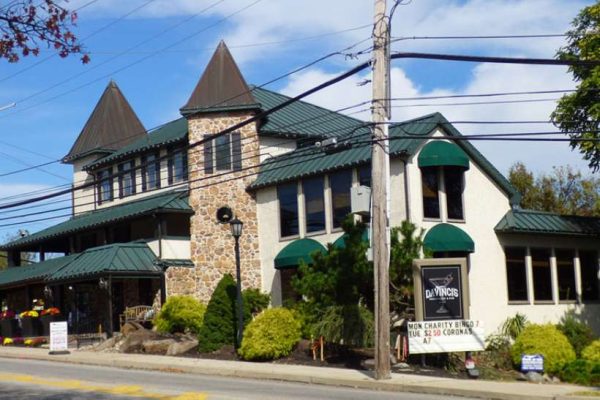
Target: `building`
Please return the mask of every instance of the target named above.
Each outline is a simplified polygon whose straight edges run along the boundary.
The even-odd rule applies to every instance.
[[[370,132],[362,121],[300,101],[216,139],[210,136],[284,102],[288,97],[259,87],[248,86],[224,43],[220,43],[186,104],[180,109],[182,117],[147,133],[115,83],[111,81],[64,161],[74,166],[73,217],[68,221],[3,245],[12,267],[0,274],[0,295],[19,312],[34,298],[44,295],[82,321],[91,315],[108,330],[118,329],[117,318],[125,306],[157,304],[172,294],[190,294],[206,302],[222,275],[234,271],[234,242],[228,226],[217,221],[218,209],[228,206],[245,225],[240,242],[243,285],[270,292],[275,306],[291,295],[290,281],[301,259],[309,259],[311,251],[342,240],[341,221],[351,211],[350,188],[370,185]],[[425,244],[435,257],[467,257],[472,319],[483,320],[490,333],[506,318],[520,311],[534,322],[557,321],[567,310],[573,310],[600,332],[599,277],[600,219],[565,216],[518,209],[519,193],[467,140],[453,140],[462,136],[439,112],[390,126],[391,226],[409,220],[425,230]],[[42,263],[19,267],[20,252],[38,252]],[[322,140],[337,138],[337,146],[320,146]],[[43,262],[46,252],[66,254]]]

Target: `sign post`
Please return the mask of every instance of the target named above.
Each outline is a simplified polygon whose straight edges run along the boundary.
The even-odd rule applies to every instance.
[[[408,322],[409,350],[411,354],[420,354],[465,351],[482,351],[485,347],[485,339],[482,321],[469,320],[469,294],[466,258],[444,258],[440,259],[429,259],[413,260],[413,270],[416,322]]]
[[[62,321],[58,322],[50,322],[50,349],[49,354],[68,354],[68,327],[66,321]]]

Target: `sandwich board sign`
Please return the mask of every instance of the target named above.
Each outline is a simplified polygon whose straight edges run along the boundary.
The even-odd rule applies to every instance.
[[[410,353],[417,354],[464,351],[482,351],[485,347],[485,341],[483,325],[482,321],[469,319],[469,295],[466,259],[462,258],[414,259],[413,266],[413,273],[416,322],[408,322],[409,346]]]
[[[61,353],[68,352],[68,327],[66,321],[59,322],[50,322],[50,354]]]

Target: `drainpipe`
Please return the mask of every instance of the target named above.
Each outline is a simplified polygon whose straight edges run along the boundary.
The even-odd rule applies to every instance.
[[[407,163],[406,159],[402,159],[403,167],[403,179],[404,183],[405,205],[406,219],[409,223],[411,221],[410,206],[409,196],[408,189],[408,182]]]
[[[157,219],[158,223],[157,229],[158,241],[159,246],[158,247],[158,258],[162,260],[162,240],[163,236],[162,227],[162,216],[153,215],[154,218]]]

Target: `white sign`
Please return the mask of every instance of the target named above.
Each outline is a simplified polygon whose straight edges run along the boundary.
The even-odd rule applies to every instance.
[[[544,368],[544,359],[543,355],[536,354],[534,355],[522,355],[521,362],[521,371],[524,372],[534,371],[535,372],[543,372]]]
[[[50,352],[62,352],[68,350],[68,327],[66,321],[59,322],[50,322]]]
[[[485,348],[485,341],[483,325],[481,321],[471,320],[441,320],[439,321],[421,321],[408,323],[409,349],[409,354],[438,353],[468,351],[483,351]]]

